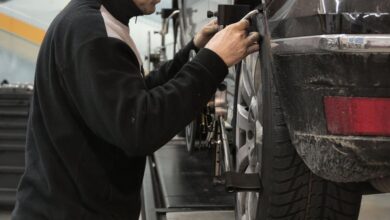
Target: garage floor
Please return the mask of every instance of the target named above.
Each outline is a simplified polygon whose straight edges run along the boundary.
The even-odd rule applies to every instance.
[[[390,194],[382,194],[378,195],[363,196],[363,200],[359,220],[390,220]],[[195,220],[233,220],[234,218],[232,212],[228,212],[209,212],[187,213],[172,213],[168,214],[168,220],[184,220],[188,219]],[[10,220],[10,211],[0,211],[0,220]]]
[[[0,220],[10,220],[10,216],[9,212],[4,211],[0,211]]]

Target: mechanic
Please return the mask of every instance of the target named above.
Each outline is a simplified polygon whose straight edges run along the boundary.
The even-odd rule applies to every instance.
[[[154,13],[158,0],[72,0],[54,20],[46,33],[38,58],[35,79],[35,85],[27,129],[26,158],[26,169],[18,188],[16,205],[12,215],[13,220],[109,219],[134,220],[139,219],[140,209],[140,192],[147,155],[152,153],[164,145],[190,122],[213,95],[217,87],[228,73],[228,68],[243,59],[247,55],[260,49],[257,43],[259,37],[258,33],[247,34],[248,21],[242,21],[231,25],[214,35],[218,30],[217,24],[213,22],[203,28],[190,43],[177,53],[172,61],[168,62],[158,70],[144,77],[141,65],[141,60],[133,41],[130,37],[128,24],[130,17]],[[199,50],[193,60],[188,62],[190,50]]]

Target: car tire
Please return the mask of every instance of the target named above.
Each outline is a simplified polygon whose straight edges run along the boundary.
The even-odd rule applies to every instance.
[[[259,173],[263,189],[259,192],[237,192],[236,197],[236,206],[235,213],[236,219],[243,220],[290,219],[338,219],[349,220],[358,219],[361,200],[361,192],[353,184],[337,183],[322,179],[311,172],[297,153],[291,141],[289,133],[278,98],[278,93],[270,76],[271,102],[263,94],[267,86],[259,78],[261,70],[258,55],[253,55],[245,59],[241,64],[240,72],[237,77],[236,84],[238,88],[236,94],[235,113],[236,171],[243,173]],[[245,103],[244,98],[240,98],[247,89],[242,87],[248,86],[252,82],[252,88],[258,88],[250,99],[250,103]],[[271,145],[265,148],[263,142],[265,135],[269,135]],[[253,129],[252,134],[244,128],[244,124]],[[264,120],[271,119],[267,126],[263,128]],[[254,121],[250,115],[255,115],[254,110],[257,114]],[[264,132],[266,129],[272,129],[272,132]],[[256,60],[256,62],[248,62],[249,59]],[[257,109],[252,107],[257,103]],[[245,116],[248,120],[244,122]],[[268,111],[268,115],[263,113]]]

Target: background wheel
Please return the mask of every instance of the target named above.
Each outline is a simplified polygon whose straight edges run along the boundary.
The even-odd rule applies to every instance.
[[[186,146],[189,153],[193,152],[195,148],[196,140],[197,139],[199,135],[198,128],[198,120],[195,120],[190,123],[190,124],[185,127],[185,132]]]
[[[237,81],[238,89],[236,94],[235,115],[236,171],[243,173],[259,173],[263,187],[261,193],[249,192],[240,192],[236,194],[236,219],[245,220],[286,219],[341,219],[350,220],[358,218],[361,199],[361,194],[355,185],[330,182],[315,175],[309,170],[297,153],[291,142],[288,130],[284,120],[277,93],[271,77],[268,82],[262,82],[260,66],[258,55],[254,54],[246,58],[241,65],[241,70]],[[268,148],[264,148],[265,135],[269,135],[271,143]],[[267,87],[265,83],[269,83],[270,101],[263,94]],[[265,124],[263,118],[271,122]],[[267,129],[273,132],[263,132]]]

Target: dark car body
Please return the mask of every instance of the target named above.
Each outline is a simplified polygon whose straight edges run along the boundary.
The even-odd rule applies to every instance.
[[[390,175],[390,119],[386,111],[390,105],[390,1],[376,0],[369,1],[349,0],[279,0],[267,1],[266,8],[258,1],[184,1],[178,1],[182,10],[181,19],[182,39],[189,40],[206,21],[206,10],[216,11],[218,4],[251,4],[252,8],[262,9],[267,16],[268,24],[260,15],[252,19],[252,24],[263,36],[269,34],[271,52],[268,59],[260,62],[271,62],[273,76],[292,142],[298,153],[312,172],[326,179],[337,182],[361,182]],[[228,122],[231,122],[234,105],[235,72],[233,68],[226,80],[228,87],[229,113]],[[356,128],[356,123],[378,123],[383,127],[370,130],[364,126]],[[368,112],[353,112],[355,107],[362,105],[372,107]],[[368,116],[354,121],[350,122],[357,114]],[[254,59],[259,59],[256,53]]]
[[[390,97],[390,1],[358,1],[354,0],[332,1],[298,1],[273,1],[269,6],[270,10],[269,25],[272,43],[274,74],[291,137],[295,147],[302,158],[313,172],[324,178],[339,182],[357,182],[390,175],[390,125],[388,113]],[[363,105],[371,105],[364,109],[354,110]],[[372,129],[368,128],[370,123],[377,127]],[[283,6],[274,9],[272,5]],[[363,117],[357,118],[360,113]]]

